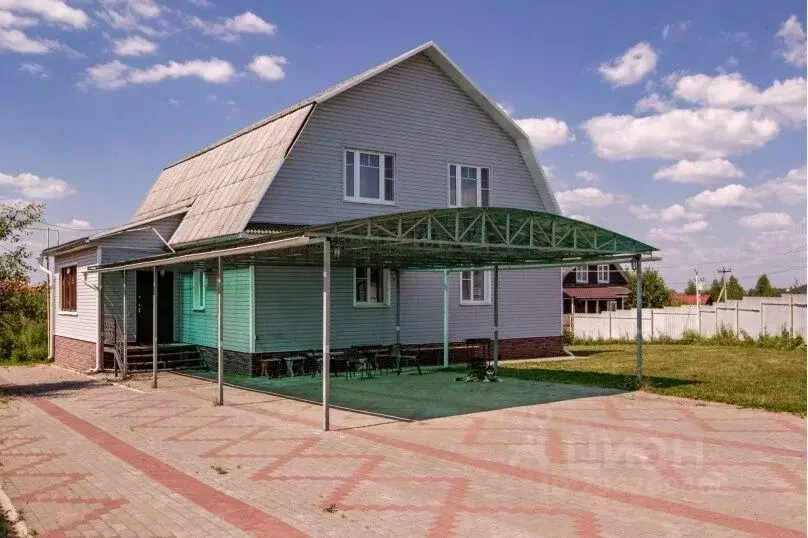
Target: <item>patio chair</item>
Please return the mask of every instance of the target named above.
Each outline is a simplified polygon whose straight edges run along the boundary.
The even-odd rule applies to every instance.
[[[418,353],[412,350],[408,350],[404,348],[399,344],[394,344],[391,348],[391,354],[394,358],[398,366],[397,373],[400,375],[404,367],[410,367],[414,366],[417,370],[419,375],[423,374],[420,368]]]
[[[394,345],[390,345],[385,349],[376,353],[375,356],[375,364],[377,371],[381,374],[382,370],[384,370],[388,373],[395,370],[398,371],[398,360],[393,354]]]
[[[467,366],[466,377],[469,381],[474,379],[479,380],[485,379],[486,375],[486,370],[489,366],[490,360],[490,350],[491,340],[487,338],[476,338],[472,339],[466,339],[464,342],[466,346],[467,354]]]
[[[366,348],[358,347],[354,347],[352,350],[354,354],[354,360],[355,370],[359,372],[360,378],[368,377],[368,378],[372,377],[372,371],[376,368],[375,353]]]

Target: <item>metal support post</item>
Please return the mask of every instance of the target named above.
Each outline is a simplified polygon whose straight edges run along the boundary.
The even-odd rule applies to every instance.
[[[153,289],[152,300],[153,304],[152,309],[152,329],[153,333],[152,338],[152,348],[153,358],[152,365],[153,369],[152,376],[152,388],[157,389],[157,383],[158,343],[158,285],[157,268],[153,266]]]
[[[330,298],[331,273],[330,250],[330,242],[327,238],[323,244],[323,290],[322,313],[322,350],[323,354],[322,379],[323,431],[329,431],[330,425],[329,416],[330,394]]]
[[[494,375],[498,376],[499,360],[499,351],[498,347],[499,341],[499,266],[495,264],[493,274],[493,295],[494,335],[492,345],[492,351],[494,367]]]
[[[123,295],[122,300],[123,316],[122,320],[123,330],[123,340],[122,345],[123,349],[122,366],[121,374],[123,379],[126,377],[128,370],[128,327],[127,294],[127,271],[123,269],[122,274],[123,281],[122,286]]]
[[[222,258],[218,256],[217,261],[217,348],[218,352],[217,379],[217,390],[216,405],[223,405],[223,377],[224,373],[223,356],[223,332],[224,328],[223,319],[223,277]]]
[[[638,383],[641,385],[643,380],[643,345],[642,322],[642,302],[643,298],[642,293],[642,265],[641,258],[638,254],[636,258],[636,313],[637,317],[636,350],[636,366]]]
[[[396,344],[401,344],[401,274],[399,270],[395,270],[396,278]]]
[[[449,275],[448,270],[444,270],[443,273],[443,366],[448,369],[449,363],[449,298]]]

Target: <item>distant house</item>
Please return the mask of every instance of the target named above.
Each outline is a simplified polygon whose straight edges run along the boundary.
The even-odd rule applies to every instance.
[[[575,313],[598,313],[602,311],[612,311],[625,308],[628,294],[628,281],[627,276],[621,266],[617,264],[599,264],[601,265],[580,266],[566,270],[563,279],[563,310],[564,314]]]
[[[682,294],[670,293],[670,301],[671,305],[696,305],[698,302],[702,305],[713,305],[713,300],[709,293],[702,294],[699,296],[697,302],[697,295],[693,294]]]

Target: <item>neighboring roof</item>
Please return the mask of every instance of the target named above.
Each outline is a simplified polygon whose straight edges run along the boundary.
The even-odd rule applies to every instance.
[[[684,305],[697,305],[697,296],[694,294],[677,294],[673,293],[669,295],[672,303],[676,303]],[[698,298],[701,305],[706,305],[711,303],[711,298],[709,294],[703,294]]]
[[[246,261],[262,265],[322,265],[322,245],[327,239],[332,245],[332,264],[339,266],[372,266],[412,270],[471,269],[499,265],[503,267],[559,267],[574,263],[603,263],[627,261],[641,254],[651,254],[656,248],[604,228],[551,213],[516,209],[466,207],[405,212],[337,222],[221,245],[192,248],[179,252],[91,267],[90,271],[104,272],[196,262],[222,257],[226,263],[242,263]]]
[[[79,250],[89,246],[88,244],[90,237],[88,236],[84,236],[49,248],[43,249],[41,253],[44,256],[50,256],[56,254],[60,254],[75,250]]]
[[[138,220],[119,226],[107,229],[87,238],[91,241],[103,238],[146,225],[161,220],[186,213],[188,211],[188,207],[186,206],[174,211],[149,218]]]
[[[570,288],[565,288],[563,292],[565,296],[575,299],[614,299],[624,297],[628,295],[629,290],[624,287],[613,287],[592,287]]]
[[[339,83],[276,114],[272,115],[181,159],[163,170],[135,214],[134,220],[163,215],[182,207],[189,207],[187,215],[170,241],[171,246],[176,246],[241,233],[289,152],[315,106],[332,98],[420,53],[426,55],[505,131],[513,137],[530,173],[545,208],[549,213],[560,213],[559,207],[527,136],[508,115],[477,87],[437,45],[430,41],[399,56]]]

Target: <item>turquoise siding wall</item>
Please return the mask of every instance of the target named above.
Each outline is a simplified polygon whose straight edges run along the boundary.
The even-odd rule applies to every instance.
[[[216,271],[208,271],[205,292],[205,308],[202,312],[193,310],[193,282],[192,273],[182,273],[177,276],[177,290],[178,300],[176,306],[179,310],[180,329],[179,340],[188,343],[217,347],[217,298]],[[224,272],[224,347],[229,350],[245,352],[250,352],[250,326],[251,276],[250,267],[226,268]]]
[[[322,269],[315,267],[259,267],[255,267],[256,321],[256,352],[322,348]],[[395,342],[395,275],[391,274],[391,305],[387,307],[354,307],[352,295],[353,275],[351,268],[334,268],[332,272],[332,308],[331,312],[332,328],[332,346],[337,348],[355,345],[390,344]]]

